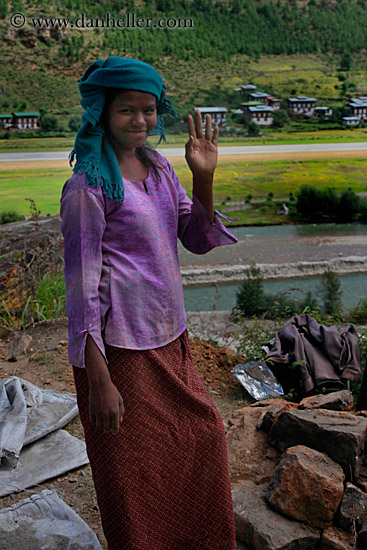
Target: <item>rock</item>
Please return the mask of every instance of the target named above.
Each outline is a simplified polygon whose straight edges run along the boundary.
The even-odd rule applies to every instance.
[[[231,481],[236,481],[242,479],[252,480],[259,484],[269,482],[281,455],[277,450],[270,446],[267,434],[258,430],[256,426],[262,413],[275,408],[280,410],[286,403],[284,400],[276,399],[264,402],[255,407],[244,407],[234,411],[224,419],[224,423],[226,431],[229,467]]]
[[[315,527],[323,528],[330,525],[342,498],[344,487],[343,482],[345,477],[342,468],[325,454],[304,446],[299,445],[287,449],[275,471],[266,492],[266,498],[269,504],[282,513],[296,520],[301,521]]]
[[[320,410],[299,410],[283,412],[272,427],[269,436],[269,442],[281,451],[296,445],[304,445],[325,453],[336,462],[341,465],[348,480],[358,478],[359,471],[363,461],[367,430],[367,419],[347,412]]]
[[[334,527],[329,527],[323,531],[319,550],[351,550],[354,546],[354,537],[351,533],[347,533]]]
[[[347,483],[344,492],[339,512],[339,523],[342,528],[346,530],[349,530],[354,520],[362,518],[366,515],[367,507],[367,493],[365,493],[351,483]]]
[[[357,520],[358,542],[358,548],[361,549],[366,549],[367,547],[367,518],[365,517],[364,517]]]
[[[254,550],[308,550],[315,549],[321,535],[317,530],[279,515],[267,505],[265,498],[266,485],[257,485],[250,481],[244,481],[235,485],[232,491],[232,495],[237,537]]]
[[[319,395],[308,397],[302,400],[299,405],[299,409],[324,409],[338,411],[348,411],[352,409],[353,405],[353,397],[352,393],[347,390],[340,390],[342,391],[335,392],[325,395]]]
[[[12,361],[16,361],[19,356],[26,354],[32,341],[32,336],[19,331],[14,331],[16,332],[11,333],[7,349],[7,356],[8,360]]]

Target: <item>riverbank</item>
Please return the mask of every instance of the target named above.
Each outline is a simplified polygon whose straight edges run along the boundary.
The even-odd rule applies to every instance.
[[[334,258],[330,260],[312,261],[303,261],[291,263],[275,264],[265,264],[257,263],[256,265],[264,279],[295,278],[321,275],[328,269],[339,274],[356,273],[367,273],[367,256],[353,256],[344,258]],[[196,267],[181,269],[181,272],[184,286],[206,284],[210,284],[234,282],[242,282],[246,277],[253,264],[245,264],[243,265],[232,265],[216,267]]]

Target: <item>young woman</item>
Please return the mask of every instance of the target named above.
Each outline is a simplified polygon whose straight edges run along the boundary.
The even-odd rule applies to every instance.
[[[148,136],[157,132],[164,138],[163,114],[175,111],[166,96],[162,78],[151,66],[137,60],[110,57],[95,62],[87,69],[79,84],[84,110],[83,123],[77,135],[70,162],[76,156],[73,176],[65,183],[61,200],[62,231],[64,236],[67,313],[69,320],[69,357],[73,366],[80,415],[83,426],[104,531],[110,550],[234,550],[236,542],[225,433],[221,418],[194,366],[189,346],[177,249],[177,236],[192,253],[204,254],[216,246],[235,243],[237,239],[226,230],[213,208],[213,176],[217,160],[218,126],[213,132],[209,115],[204,136],[199,111],[188,117],[189,140],[186,146],[186,159],[193,175],[193,201],[188,198],[169,162],[158,153],[143,146]]]

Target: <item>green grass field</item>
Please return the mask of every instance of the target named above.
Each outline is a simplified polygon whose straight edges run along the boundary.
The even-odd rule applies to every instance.
[[[367,188],[367,173],[365,167],[365,159],[327,159],[323,160],[289,161],[245,162],[219,163],[215,176],[214,195],[216,204],[228,200],[237,201],[244,200],[250,192],[254,199],[265,199],[270,191],[274,194],[274,199],[288,197],[291,191],[295,196],[301,185],[307,184],[322,189],[333,187],[338,193],[349,187],[356,192],[365,192]],[[32,198],[35,202],[42,215],[55,214],[59,211],[59,202],[63,185],[70,176],[72,171],[60,168],[49,169],[41,169],[6,171],[0,172],[0,198],[1,210],[15,210],[24,215],[29,215],[29,202],[24,198]],[[192,179],[190,169],[185,165],[179,164],[173,165],[182,185],[191,194]]]

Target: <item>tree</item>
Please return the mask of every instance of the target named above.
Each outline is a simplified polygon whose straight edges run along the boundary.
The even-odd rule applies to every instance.
[[[58,126],[58,122],[56,117],[54,115],[44,112],[40,117],[40,123],[43,130],[48,131],[53,131],[57,130]]]
[[[248,127],[248,134],[251,135],[259,135],[261,130],[259,125],[254,121],[253,120],[249,122]]]
[[[273,122],[272,126],[276,128],[280,128],[285,126],[289,121],[289,117],[287,111],[283,109],[279,109],[273,113]]]
[[[355,217],[360,211],[360,198],[355,194],[353,190],[349,188],[349,189],[343,192],[340,197],[339,208],[339,219],[342,221],[349,222],[353,221]]]
[[[343,54],[343,55],[340,62],[340,69],[342,70],[349,71],[351,68],[353,64],[353,59],[351,53],[348,51]]]
[[[250,317],[263,312],[265,302],[265,298],[263,286],[263,279],[261,275],[260,269],[253,266],[247,271],[245,280],[241,284],[237,294],[237,305],[240,311],[245,315]]]
[[[341,300],[342,292],[340,289],[340,280],[337,274],[328,268],[325,272],[322,277],[321,282],[317,289],[323,300],[323,304],[325,312],[331,315],[335,315],[342,311],[342,304]]]
[[[73,132],[77,132],[79,129],[81,125],[82,121],[81,116],[78,114],[70,117],[68,124],[69,129]]]

